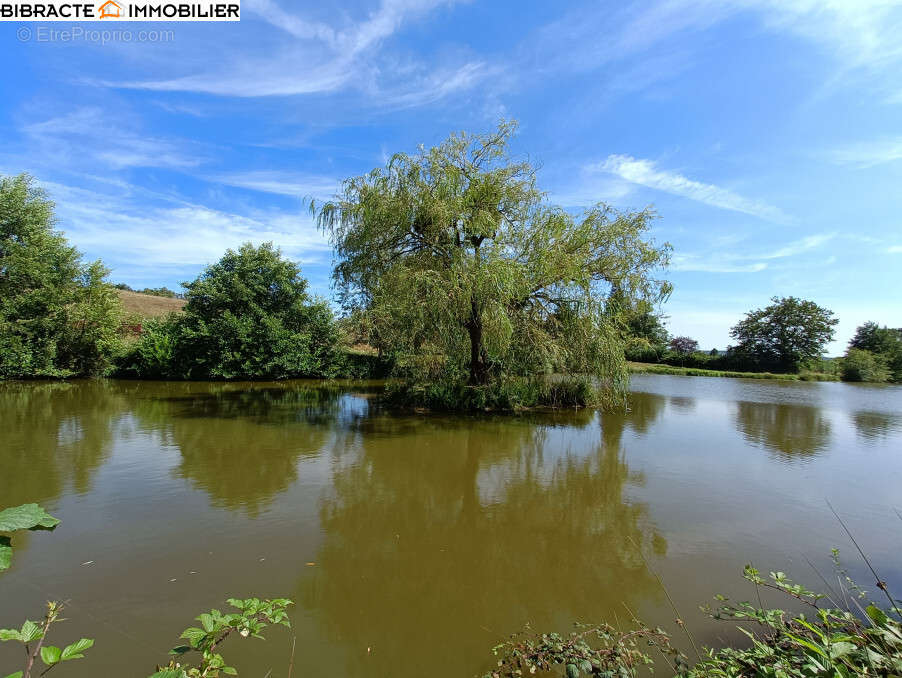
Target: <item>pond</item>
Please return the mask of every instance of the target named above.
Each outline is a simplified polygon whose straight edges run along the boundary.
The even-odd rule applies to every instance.
[[[874,584],[827,504],[830,500],[890,585],[902,591],[902,496],[902,387],[635,375],[629,412],[584,411],[472,417],[390,413],[379,407],[376,385],[301,382],[225,384],[101,381],[0,384],[0,507],[38,501],[63,522],[56,530],[15,536],[13,567],[0,577],[0,628],[40,616],[46,599],[68,600],[67,620],[53,631],[58,645],[85,636],[97,638],[89,657],[58,670],[67,676],[148,676],[196,615],[236,596],[292,597],[293,631],[271,630],[266,641],[235,641],[223,651],[244,677],[286,676],[295,634],[294,676],[475,676],[492,666],[491,646],[522,628],[567,630],[574,621],[624,622],[633,614],[673,629],[673,613],[658,576],[699,642],[714,643],[732,633],[697,610],[716,593],[748,595],[740,575],[744,563],[785,572],[822,589],[821,574],[835,583],[829,549],[838,546],[851,573],[869,590]],[[18,646],[0,645],[0,676],[19,667]]]

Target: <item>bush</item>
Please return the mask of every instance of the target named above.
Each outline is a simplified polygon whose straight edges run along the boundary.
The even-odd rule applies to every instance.
[[[311,298],[306,291],[307,283],[296,264],[282,258],[280,251],[269,243],[256,247],[246,243],[237,252],[229,249],[219,262],[209,267],[193,282],[185,283],[187,304],[183,313],[155,322],[148,322],[138,341],[120,365],[120,374],[148,378],[227,379],[280,379],[298,377],[327,378],[347,374],[347,358],[340,345],[340,335],[331,310],[325,301]]]
[[[417,407],[439,411],[511,411],[539,407],[562,408],[575,408],[607,404],[604,393],[588,378],[549,379],[543,378],[515,378],[503,379],[484,386],[472,386],[461,380],[442,380],[426,383],[403,380],[393,380],[385,388],[385,398],[391,404],[404,407]]]
[[[163,318],[151,318],[143,323],[140,336],[120,362],[118,376],[122,376],[155,379],[168,379],[182,377],[181,365],[177,363],[178,357],[177,353],[180,327],[179,317],[175,313]]]
[[[865,350],[850,348],[843,361],[842,376],[842,381],[858,382],[884,383],[890,380],[890,372],[884,359],[880,356]]]
[[[102,374],[107,370],[121,346],[118,330],[121,320],[121,306],[114,288],[105,280],[108,272],[99,261],[88,264],[82,262],[81,254],[68,244],[63,234],[54,229],[53,204],[28,175],[0,178],[0,378],[64,377]]]

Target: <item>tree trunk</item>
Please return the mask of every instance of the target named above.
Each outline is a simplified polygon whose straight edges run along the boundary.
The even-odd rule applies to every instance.
[[[470,385],[485,385],[488,381],[488,373],[486,355],[483,343],[483,331],[481,319],[479,315],[477,302],[474,299],[471,303],[471,316],[468,322],[467,327],[469,333],[471,345],[470,372]]]

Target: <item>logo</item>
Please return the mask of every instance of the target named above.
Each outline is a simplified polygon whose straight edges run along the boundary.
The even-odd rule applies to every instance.
[[[99,19],[110,18],[119,18],[121,15],[121,11],[122,7],[116,2],[113,0],[108,0],[99,7]]]
[[[107,19],[117,22],[138,21],[240,21],[240,0],[0,0],[0,21],[93,21]]]

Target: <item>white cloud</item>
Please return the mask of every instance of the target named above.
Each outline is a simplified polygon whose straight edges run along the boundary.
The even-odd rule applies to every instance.
[[[611,173],[633,183],[690,199],[705,204],[725,209],[744,213],[775,222],[785,223],[789,219],[780,209],[759,201],[744,197],[728,189],[690,179],[676,172],[658,169],[654,161],[643,159],[637,159],[627,155],[610,155],[604,162],[591,166],[595,170]]]
[[[896,138],[876,141],[863,142],[846,146],[833,151],[830,155],[833,161],[839,164],[855,166],[861,168],[867,168],[902,160],[902,138]]]
[[[311,218],[301,213],[288,213],[275,210],[261,210],[238,214],[195,204],[157,205],[134,204],[131,200],[84,189],[44,182],[55,202],[61,228],[77,247],[84,250],[104,253],[104,261],[115,268],[117,273],[147,266],[173,267],[200,266],[219,260],[226,248],[236,248],[245,242],[260,243],[270,241],[281,247],[287,256],[305,263],[326,263],[330,258],[331,249],[325,237],[316,227]]]
[[[816,234],[799,239],[769,252],[743,254],[723,253],[723,247],[704,254],[685,253],[675,254],[672,259],[671,269],[677,271],[687,271],[717,273],[757,273],[769,267],[766,261],[792,257],[816,248],[836,237],[834,233]],[[728,247],[726,251],[735,251],[736,247]]]
[[[212,180],[224,184],[262,192],[300,198],[310,197],[318,199],[327,199],[335,193],[340,185],[340,181],[330,177],[273,171],[249,171],[215,176]]]
[[[158,138],[140,133],[128,127],[127,123],[122,123],[122,116],[109,115],[96,107],[82,107],[43,121],[26,124],[22,128],[23,133],[35,146],[30,152],[42,161],[60,165],[76,164],[80,167],[85,167],[85,158],[92,157],[105,166],[114,169],[121,169],[133,167],[150,167],[180,169],[195,167],[203,161],[196,145],[184,140],[178,141]],[[186,149],[194,149],[193,153],[187,154]]]
[[[278,38],[267,40],[273,45],[263,53],[258,53],[254,44],[236,50],[230,59],[216,61],[185,59],[188,64],[209,63],[213,66],[194,73],[154,79],[94,82],[103,86],[156,91],[183,91],[244,98],[332,93],[354,89],[366,96],[369,104],[398,108],[426,105],[472,87],[492,72],[483,62],[463,57],[458,63],[407,74],[394,66],[382,68],[391,59],[379,46],[401,29],[404,24],[442,5],[452,4],[454,0],[385,0],[364,19],[340,29],[321,22],[307,20],[288,12],[273,0],[252,0],[247,8],[269,24],[288,34],[288,41]]]
[[[769,253],[760,255],[754,258],[771,259],[783,258],[796,255],[811,249],[814,249],[836,237],[836,233],[830,233],[826,234],[819,234],[808,236],[790,243]]]
[[[762,271],[767,268],[767,264],[762,262],[748,263],[739,263],[733,258],[714,255],[702,255],[684,254],[673,256],[670,268],[676,271],[684,271],[716,273],[754,273]]]
[[[887,249],[887,253],[896,254],[902,254],[902,245],[898,245],[900,246],[891,246]]]

